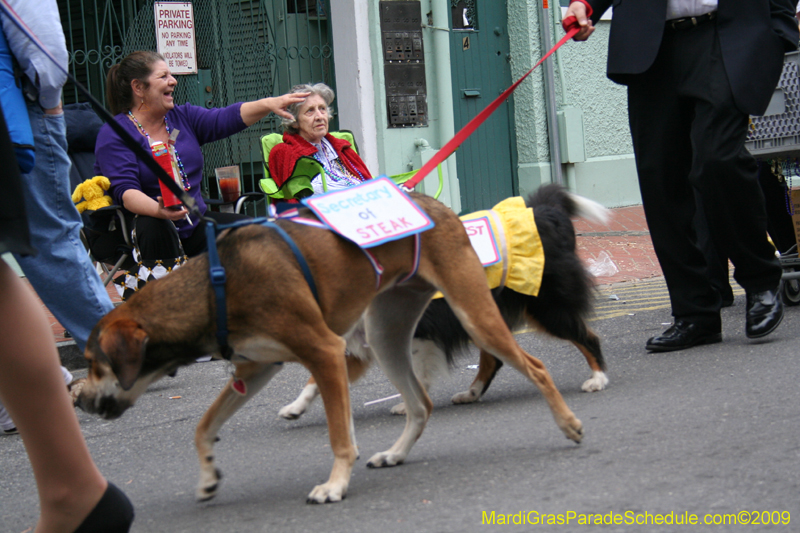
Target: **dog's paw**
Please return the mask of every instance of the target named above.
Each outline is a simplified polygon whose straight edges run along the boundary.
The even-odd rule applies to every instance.
[[[573,416],[571,421],[568,421],[562,425],[560,425],[561,428],[566,437],[573,441],[577,443],[581,442],[584,435],[583,428],[581,421]]]
[[[201,478],[196,491],[196,501],[201,502],[208,501],[216,496],[222,477],[221,472],[215,468],[210,474],[205,471],[201,472]]]
[[[404,462],[405,456],[398,454],[386,452],[381,452],[372,456],[367,463],[367,467],[372,468],[379,468],[396,466],[401,464]]]
[[[586,392],[593,392],[600,391],[604,390],[609,381],[605,373],[600,371],[595,371],[597,372],[593,372],[592,378],[584,382],[582,386],[582,390]]]
[[[405,415],[406,413],[406,407],[404,402],[402,402],[390,408],[390,413],[393,415]]]
[[[78,400],[81,392],[83,388],[86,383],[86,378],[81,378],[74,380],[69,384],[67,386],[73,405],[76,406],[78,405]]]
[[[307,497],[307,503],[311,504],[324,503],[329,503],[338,502],[344,499],[346,496],[347,485],[343,485],[329,482],[324,484],[316,486]]]
[[[472,389],[459,393],[455,394],[451,399],[452,403],[456,404],[460,404],[473,403],[480,399],[478,392]]]
[[[282,418],[289,420],[295,420],[300,418],[305,412],[305,407],[299,407],[295,405],[296,402],[289,404],[280,409],[278,415]]]

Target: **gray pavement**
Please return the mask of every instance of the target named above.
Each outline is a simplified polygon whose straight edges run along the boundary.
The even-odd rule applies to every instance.
[[[484,525],[485,517],[536,520],[537,514],[561,514],[570,524],[509,526],[515,531],[800,531],[800,394],[797,349],[800,308],[788,308],[784,322],[776,332],[758,343],[744,337],[744,296],[739,292],[734,307],[723,310],[724,343],[669,354],[649,355],[643,350],[645,339],[664,330],[671,320],[662,279],[603,287],[593,325],[603,340],[611,384],[604,392],[582,393],[579,386],[590,375],[582,356],[570,345],[527,331],[517,337],[523,348],[544,361],[570,407],[585,424],[585,442],[576,446],[561,435],[538,391],[512,369],[504,368],[481,403],[464,406],[451,405],[449,397],[469,386],[477,357],[462,359],[450,378],[437,383],[431,395],[436,408],[427,428],[404,465],[388,469],[366,469],[366,458],[389,447],[401,433],[404,419],[387,414],[396,400],[365,406],[367,402],[396,393],[377,367],[351,389],[361,459],[356,463],[347,499],[337,504],[307,505],[304,499],[313,486],[327,479],[332,462],[323,409],[318,403],[299,421],[279,420],[277,410],[295,397],[307,376],[300,365],[290,365],[222,429],[215,456],[224,476],[218,496],[208,503],[196,504],[193,495],[198,473],[192,437],[196,423],[226,381],[228,369],[222,362],[202,363],[180,370],[177,377],[156,383],[121,419],[109,422],[80,412],[79,418],[93,456],[106,476],[125,490],[137,508],[133,532],[207,532],[318,531],[333,532],[480,531],[505,527]],[[20,437],[0,437],[0,531],[22,533],[35,525],[38,507],[34,482]],[[712,526],[649,525],[660,515],[677,522],[689,515],[727,521],[743,510],[752,521],[791,519],[789,525]],[[649,524],[580,526],[580,516],[589,514]]]

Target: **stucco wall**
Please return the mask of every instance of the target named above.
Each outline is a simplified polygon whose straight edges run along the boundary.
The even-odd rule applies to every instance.
[[[543,70],[537,69],[516,90],[512,97],[514,101],[518,159],[520,166],[549,159],[549,148],[547,148],[547,129]],[[539,25],[538,20],[537,6],[535,2],[508,2],[509,33],[511,56],[512,79],[515,80],[524,75],[541,56],[541,48],[538,30]]]
[[[569,41],[560,50],[560,57],[566,89],[566,104],[574,105],[583,111],[586,158],[629,154],[633,152],[629,131],[627,111],[626,88],[607,79],[606,72],[608,34],[610,23],[601,21],[588,41],[581,42]]]
[[[625,88],[608,80],[605,73],[610,22],[602,20],[588,42],[568,41],[554,56],[555,95],[558,109],[569,106],[579,109],[583,119],[583,139],[586,161],[562,166],[564,183],[572,190],[596,200],[611,208],[641,203],[628,124]],[[526,194],[551,181],[550,152],[547,124],[544,66],[540,66],[517,90],[514,96],[520,194]],[[540,24],[537,2],[518,3],[509,1],[509,30],[512,58],[512,77],[517,80],[544,54],[539,33]],[[554,44],[564,35],[560,25],[560,10],[551,11],[551,40]]]

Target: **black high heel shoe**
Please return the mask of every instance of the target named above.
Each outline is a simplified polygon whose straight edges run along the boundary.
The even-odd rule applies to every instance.
[[[77,529],[73,533],[127,533],[134,519],[134,508],[127,495],[109,481],[108,486],[101,499]]]

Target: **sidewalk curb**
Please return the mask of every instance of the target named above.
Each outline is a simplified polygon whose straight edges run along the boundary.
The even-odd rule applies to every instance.
[[[71,371],[87,368],[86,360],[78,348],[74,340],[70,340],[56,343],[61,363],[64,367]]]

